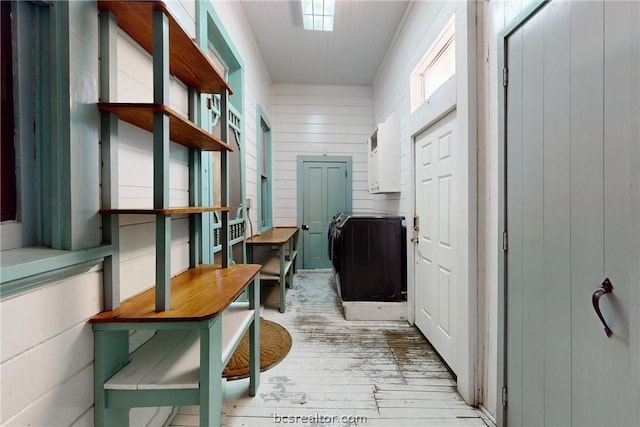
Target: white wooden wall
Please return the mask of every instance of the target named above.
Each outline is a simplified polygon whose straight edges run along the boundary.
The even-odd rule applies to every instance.
[[[275,225],[293,225],[297,223],[297,156],[348,156],[352,157],[353,177],[353,213],[369,213],[372,209],[371,197],[368,192],[367,176],[368,162],[367,139],[374,129],[372,118],[372,93],[370,87],[354,86],[302,85],[274,84],[272,88],[273,102],[272,165],[273,177],[274,221]]]

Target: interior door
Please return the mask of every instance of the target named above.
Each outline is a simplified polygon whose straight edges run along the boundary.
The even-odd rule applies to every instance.
[[[457,142],[456,131],[456,112],[454,111],[415,138],[415,168],[416,174],[415,197],[418,230],[415,251],[415,323],[447,363],[453,371],[457,370],[456,331],[458,282],[456,252],[457,248],[456,229],[455,163]]]
[[[302,196],[303,200],[302,209],[303,230],[302,234],[303,244],[303,268],[313,269],[318,268],[330,268],[331,266],[328,256],[328,227],[333,216],[338,213],[347,211],[350,206],[351,194],[349,190],[348,179],[347,162],[337,161],[303,161],[302,166]]]
[[[508,247],[506,253],[506,349],[507,425],[514,426],[640,426],[640,319],[640,278],[639,267],[640,243],[639,162],[640,128],[638,124],[640,99],[639,35],[640,3],[632,2],[550,2],[507,38],[506,205]],[[600,295],[595,292],[607,278],[613,284],[613,292]],[[596,312],[598,306],[613,335],[608,337]]]

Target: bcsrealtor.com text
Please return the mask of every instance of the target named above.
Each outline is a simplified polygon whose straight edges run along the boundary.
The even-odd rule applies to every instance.
[[[273,424],[301,424],[324,425],[322,424],[331,425],[359,425],[367,423],[367,416],[349,415],[327,415],[319,413],[308,415],[281,415],[274,412],[273,415]]]

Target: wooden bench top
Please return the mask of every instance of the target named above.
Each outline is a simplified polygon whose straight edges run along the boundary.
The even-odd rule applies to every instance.
[[[287,242],[295,235],[299,228],[296,226],[284,226],[282,227],[276,227],[264,232],[259,235],[253,236],[247,239],[246,243],[250,245],[261,245],[280,244],[284,244]]]
[[[171,296],[172,306],[169,310],[160,312],[155,311],[155,288],[150,289],[138,295],[123,301],[117,309],[100,313],[88,320],[93,323],[130,322],[196,321],[209,319],[219,314],[239,296],[247,285],[260,271],[261,266],[257,264],[238,264],[223,268],[218,265],[204,264],[187,271],[171,279]]]

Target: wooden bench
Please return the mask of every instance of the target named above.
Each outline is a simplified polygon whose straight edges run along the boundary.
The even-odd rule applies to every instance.
[[[193,405],[200,405],[200,426],[220,426],[222,402],[222,372],[246,331],[250,332],[250,368],[249,395],[255,396],[259,382],[259,265],[234,265],[224,269],[214,265],[201,265],[172,279],[172,309],[160,312],[155,311],[153,289],[125,301],[116,310],[100,313],[89,320],[93,325],[95,340],[95,399],[96,425],[128,425],[128,410],[133,407]],[[144,330],[158,330],[153,337],[129,354],[129,331]],[[245,288],[248,292],[249,302],[234,302]]]
[[[261,271],[261,277],[266,280],[277,280],[280,285],[280,312],[284,314],[286,307],[286,286],[292,286],[293,280],[293,275],[296,269],[297,247],[298,234],[299,228],[295,226],[291,227],[276,227],[257,235],[250,237],[247,242],[248,257],[251,263],[253,259],[253,251],[254,247],[265,246],[276,249],[268,252],[265,256],[260,259],[259,263],[262,264]],[[286,277],[289,273],[289,279],[287,283]]]

